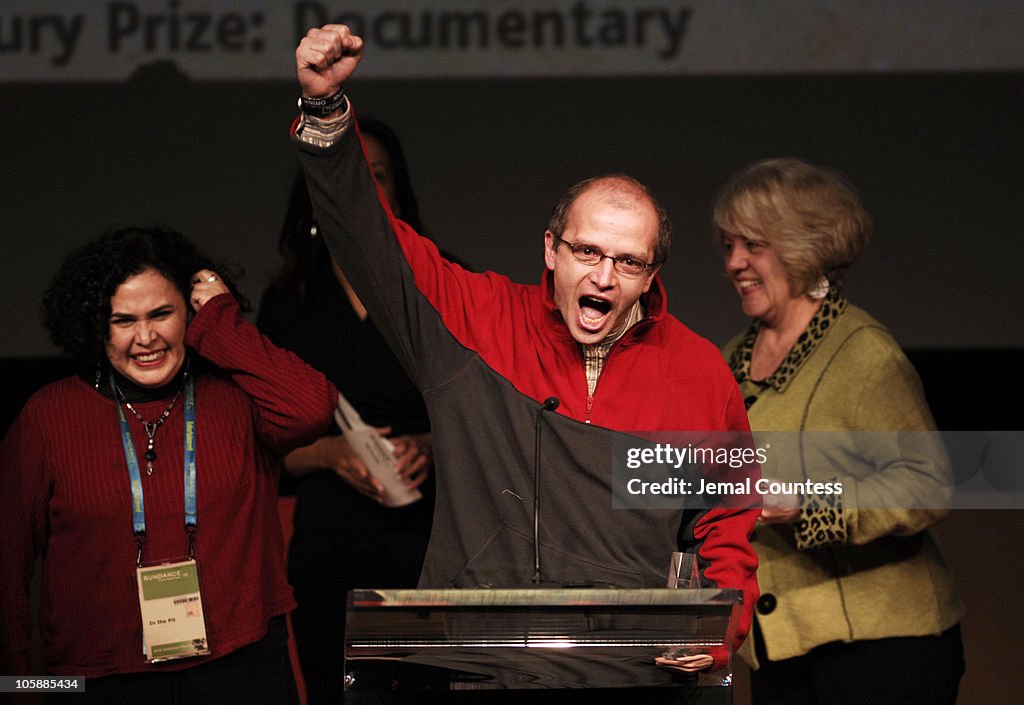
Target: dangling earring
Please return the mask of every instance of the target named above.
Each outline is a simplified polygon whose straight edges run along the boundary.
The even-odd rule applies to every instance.
[[[314,223],[310,226],[309,233],[310,238],[318,238],[318,223]]]
[[[815,300],[820,300],[824,298],[828,295],[830,288],[830,283],[827,277],[822,276],[808,292],[809,297]]]
[[[94,381],[94,389],[98,392],[102,376],[102,363],[97,363]]]

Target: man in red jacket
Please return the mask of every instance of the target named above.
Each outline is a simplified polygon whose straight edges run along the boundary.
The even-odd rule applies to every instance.
[[[440,257],[435,246],[392,215],[366,164],[349,103],[341,88],[362,57],[362,40],[341,24],[309,31],[296,52],[303,111],[294,128],[323,237],[384,335],[424,395],[433,424],[438,496],[432,536],[420,582],[421,587],[498,587],[542,581],[560,584],[599,583],[627,587],[663,587],[671,553],[681,548],[697,554],[703,584],[743,590],[745,607],[737,631],[737,644],[746,633],[757,592],[754,555],[748,540],[758,511],[748,506],[640,507],[613,511],[612,445],[641,432],[749,432],[740,392],[717,349],[669,314],[657,271],[669,253],[670,229],[666,215],[646,187],[625,175],[601,177],[576,184],[556,205],[544,237],[545,272],[540,286],[519,285],[500,275],[470,273]],[[675,664],[689,671],[707,667],[712,659],[698,654]],[[534,529],[534,499],[540,496],[541,515]]]

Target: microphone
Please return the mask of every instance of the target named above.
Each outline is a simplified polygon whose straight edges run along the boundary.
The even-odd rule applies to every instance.
[[[551,396],[544,400],[538,410],[535,422],[535,448],[534,481],[533,526],[534,572],[532,582],[536,584],[544,582],[541,567],[539,532],[540,499],[541,441],[541,422],[544,412],[552,412],[556,410],[560,403],[557,397]]]

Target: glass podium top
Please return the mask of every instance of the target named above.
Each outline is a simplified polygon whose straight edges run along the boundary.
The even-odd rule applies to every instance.
[[[648,589],[531,588],[526,589],[356,590],[349,592],[345,651],[347,687],[356,688],[464,689],[469,688],[660,687],[688,680],[655,665],[655,658],[669,654],[711,653],[720,663],[727,663],[742,599],[739,590],[711,589]]]

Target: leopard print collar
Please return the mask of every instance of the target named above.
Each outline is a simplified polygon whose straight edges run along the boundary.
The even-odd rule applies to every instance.
[[[818,311],[800,336],[787,356],[771,376],[761,381],[749,380],[762,389],[772,388],[779,393],[784,392],[788,385],[805,361],[814,351],[832,327],[835,320],[841,315],[848,305],[847,300],[833,287],[829,292]],[[742,383],[749,379],[752,350],[761,325],[760,319],[755,319],[740,344],[730,357],[729,365],[737,382]]]

